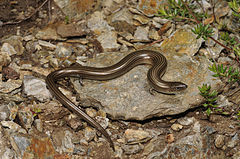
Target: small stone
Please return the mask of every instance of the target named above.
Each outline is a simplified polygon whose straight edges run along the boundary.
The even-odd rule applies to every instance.
[[[178,124],[174,124],[170,127],[175,131],[179,131],[184,127],[182,125]]]
[[[26,75],[28,76],[24,76],[23,85],[24,86],[23,89],[24,93],[28,96],[32,96],[31,95],[37,98],[38,100],[43,101],[44,101],[51,98],[52,97],[50,93],[46,87],[46,83],[39,79],[33,76],[30,76]]]
[[[96,119],[99,124],[105,129],[107,128],[109,123],[109,119],[105,117],[103,117],[97,116]]]
[[[17,114],[18,114],[18,117],[21,124],[24,128],[28,130],[31,129],[33,121],[34,121],[33,113],[32,112],[29,108],[30,107],[24,107],[23,109],[19,110]]]
[[[51,26],[47,26],[47,27],[41,30],[40,29],[36,35],[37,40],[38,39],[47,40],[58,40],[62,41],[67,39],[60,37],[57,33],[55,28]]]
[[[53,44],[49,42],[41,40],[38,40],[39,45],[46,47],[52,50],[56,49],[56,45]]]
[[[175,123],[177,119],[170,119],[169,123],[170,122],[171,123]]]
[[[90,108],[86,108],[85,111],[90,117],[95,118],[97,114],[97,111],[94,109]]]
[[[192,130],[193,128],[193,132],[198,133],[200,133],[200,130],[201,126],[199,122],[197,120],[194,124]]]
[[[6,66],[11,62],[11,58],[9,54],[6,52],[4,52],[0,51],[0,71],[2,71],[2,67],[5,66]]]
[[[33,41],[34,40],[34,36],[32,35],[28,35],[22,38],[24,39],[22,40],[27,41]]]
[[[72,55],[72,51],[73,51],[71,46],[67,45],[66,45],[63,43],[59,43],[57,46],[55,51],[56,57],[61,58],[66,58],[71,56]]]
[[[124,150],[125,154],[130,155],[131,154],[135,154],[141,151],[144,147],[143,145],[123,145],[122,148]]]
[[[20,36],[13,36],[9,37],[9,38],[2,41],[3,43],[7,43],[11,45],[9,46],[12,46],[16,52],[18,56],[19,55],[22,55],[24,51],[24,46],[23,48],[22,42],[23,38]],[[15,53],[14,51],[11,53]]]
[[[41,132],[43,131],[43,125],[41,119],[35,119],[34,122],[35,125],[37,130]]]
[[[134,34],[134,40],[132,41],[137,42],[142,42],[149,41],[148,35],[149,29],[149,27],[144,27],[141,26],[137,27],[137,28]]]
[[[210,134],[212,134],[216,132],[216,131],[213,127],[207,126],[205,128],[207,133]]]
[[[171,143],[174,142],[175,139],[173,134],[169,134],[166,136],[166,140],[169,145]]]
[[[70,23],[72,24],[61,24],[58,26],[57,27],[57,31],[58,35],[59,35],[64,38],[69,37],[80,37],[86,34],[86,33],[84,29],[84,25],[78,25],[74,23]]]
[[[123,45],[131,47],[133,46],[133,44],[128,42],[128,41],[123,40],[123,38],[121,37],[117,39],[119,43],[123,44]]]
[[[49,64],[54,68],[58,68],[59,67],[59,63],[57,58],[50,58],[49,60]]]
[[[126,141],[128,144],[133,144],[146,142],[152,138],[150,134],[149,133],[149,132],[142,130],[138,130],[128,129],[125,131],[125,135]]]
[[[27,137],[23,135],[19,134],[15,135],[14,133],[10,138],[10,142],[12,147],[15,151],[15,152],[20,153],[17,155],[23,155],[27,148],[28,147],[30,146],[31,142],[31,140]]]
[[[233,148],[237,145],[239,138],[238,139],[238,134],[237,132],[227,144],[227,147],[232,148]]]
[[[89,145],[88,141],[84,138],[80,139],[80,144],[84,146],[88,146]]]
[[[8,119],[9,119],[10,114],[10,110],[9,110],[7,105],[5,104],[1,104],[0,107],[0,121],[4,121]]]
[[[168,19],[164,19],[161,17],[154,17],[153,20],[163,25],[168,22],[170,21]]]
[[[149,18],[146,17],[142,15],[134,15],[133,18],[134,19],[141,23],[142,24],[147,24],[149,22]]]
[[[223,146],[225,142],[224,141],[225,136],[223,135],[217,135],[215,141],[215,146],[218,148],[224,147]]]
[[[4,93],[8,93],[13,92],[11,91],[18,89],[16,88],[20,88],[22,84],[22,80],[14,80],[10,79],[6,82],[1,82],[0,80],[0,92]]]
[[[16,123],[12,121],[1,121],[2,126],[5,127],[9,128],[11,131],[12,132],[21,132],[25,134],[27,133],[25,129],[24,129],[19,125]]]
[[[9,56],[11,56],[17,54],[17,53],[13,46],[12,46],[8,43],[4,43],[1,49],[1,52],[7,52]]]
[[[155,29],[151,29],[149,32],[149,35],[148,35],[150,39],[157,40],[161,39],[160,38],[159,34],[158,33]]]
[[[96,135],[96,131],[93,129],[89,127],[86,127],[84,130],[84,136],[85,138],[88,142],[93,140],[94,139]]]
[[[105,51],[112,51],[117,50],[121,47],[120,46],[117,42],[117,33],[115,32],[110,32],[112,31],[103,33],[99,36],[98,36],[97,40],[100,42],[101,46],[104,50]]]
[[[193,124],[193,123],[195,119],[194,117],[188,118],[189,117],[184,117],[177,120],[181,125],[187,126]]]
[[[82,122],[76,118],[72,118],[68,121],[68,125],[73,129],[76,131],[82,128],[83,126]]]

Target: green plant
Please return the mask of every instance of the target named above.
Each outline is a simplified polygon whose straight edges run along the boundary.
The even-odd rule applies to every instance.
[[[69,16],[66,15],[65,18],[65,23],[68,24],[70,23],[70,19]]]
[[[183,19],[191,19],[193,18],[186,6],[183,4],[182,0],[168,0],[168,2],[167,6],[161,7],[158,11],[158,16],[161,16],[168,19],[182,20]],[[187,3],[188,7],[192,10],[193,10],[197,7],[191,3],[191,0],[186,0],[185,3]],[[200,18],[207,17],[207,15],[202,13],[194,13]]]
[[[203,84],[202,87],[198,87],[198,88],[200,92],[199,94],[203,97],[204,97],[205,101],[206,102],[202,105],[206,108],[206,111],[205,111],[208,117],[210,117],[210,116],[213,112],[222,114],[223,115],[229,115],[229,113],[224,111],[223,110],[223,109],[218,106],[217,103],[217,98],[218,92],[215,90],[212,91],[211,88],[211,86],[206,84]]]
[[[227,32],[221,32],[220,35],[220,39],[225,41],[226,45],[230,45],[231,46],[235,45],[237,43],[234,37],[230,37],[229,33]]]
[[[233,48],[234,52],[235,55],[239,57],[240,55],[240,46],[239,48],[240,44],[237,44],[239,45],[235,45]]]
[[[233,0],[229,2],[228,3],[229,7],[232,9],[233,13],[232,14],[238,18],[240,18],[240,1],[238,0]]]
[[[218,105],[216,105],[217,97],[217,93],[218,95],[217,91],[213,90],[212,92],[211,90],[211,86],[206,84],[203,84],[202,87],[198,87],[199,91],[200,91],[200,95],[205,98],[206,102],[202,105],[206,108],[206,112],[207,116],[210,116],[210,114],[213,113],[211,112],[215,110],[220,111],[217,109]]]
[[[238,111],[237,118],[238,116],[238,120],[240,120],[240,111]]]
[[[192,32],[198,35],[197,38],[198,40],[201,36],[204,40],[207,40],[207,38],[212,36],[213,34],[213,29],[208,26],[210,25],[204,25],[201,23],[199,24],[193,29],[192,28]]]
[[[38,114],[42,112],[42,110],[40,108],[34,107],[30,109],[33,115],[33,117],[37,116]]]
[[[233,69],[233,67],[232,66],[226,67],[228,66],[224,67],[222,63],[221,66],[219,63],[217,66],[215,62],[212,66],[209,66],[209,70],[215,73],[213,76],[216,77],[224,77],[228,79],[228,82],[236,82],[240,80],[240,73],[238,69]]]

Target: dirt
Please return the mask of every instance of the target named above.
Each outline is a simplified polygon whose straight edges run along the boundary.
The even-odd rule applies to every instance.
[[[26,33],[31,31],[31,28],[36,27],[41,27],[47,24],[48,17],[45,18],[47,19],[41,19],[41,22],[36,22],[37,18],[39,17],[37,13],[33,15],[30,19],[25,20],[18,24],[12,24],[4,25],[5,23],[10,22],[18,22],[32,14],[45,0],[33,0],[35,1],[29,0],[13,0],[15,1],[9,0],[1,0],[0,3],[0,11],[1,9],[0,16],[0,20],[3,25],[0,30],[0,38],[7,36],[14,35],[16,35],[18,30],[19,30],[21,35],[26,35]],[[40,11],[43,11],[48,12],[47,5],[46,3],[41,9]]]

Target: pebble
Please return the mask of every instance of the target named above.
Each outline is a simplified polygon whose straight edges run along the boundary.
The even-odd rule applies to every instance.
[[[145,142],[151,139],[152,138],[150,134],[149,133],[149,132],[142,130],[127,129],[124,134],[125,136],[126,141],[128,144],[132,144],[141,143]]]
[[[174,124],[170,127],[175,131],[179,131],[184,127],[182,125],[178,124]]]
[[[225,136],[223,135],[216,135],[215,142],[215,146],[218,148],[224,147],[223,146],[225,143],[224,139],[225,141]]]
[[[194,117],[188,118],[190,117],[182,117],[184,118],[180,118],[177,120],[181,125],[186,126],[193,124],[193,123],[195,119]]]

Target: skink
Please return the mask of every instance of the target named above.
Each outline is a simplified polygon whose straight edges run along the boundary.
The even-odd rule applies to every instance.
[[[76,77],[76,75],[80,76],[82,79],[101,80],[108,80],[116,78],[124,74],[129,71],[133,68],[138,65],[147,64],[151,66],[147,74],[147,78],[149,83],[152,88],[158,92],[167,93],[174,93],[186,89],[187,85],[181,82],[170,82],[162,80],[161,78],[166,71],[167,65],[167,61],[165,57],[160,53],[155,51],[147,50],[138,50],[140,51],[135,51],[129,54],[117,63],[111,66],[107,67],[98,68],[85,66],[75,67],[69,67],[61,69],[54,71],[47,76],[46,81],[48,87],[50,91],[61,103],[72,111],[77,113],[79,116],[90,124],[103,134],[109,142],[114,151],[114,144],[106,130],[98,123],[92,118],[88,115],[80,108],[78,107],[61,92],[56,85],[56,81],[61,78],[69,76],[70,77]]]

